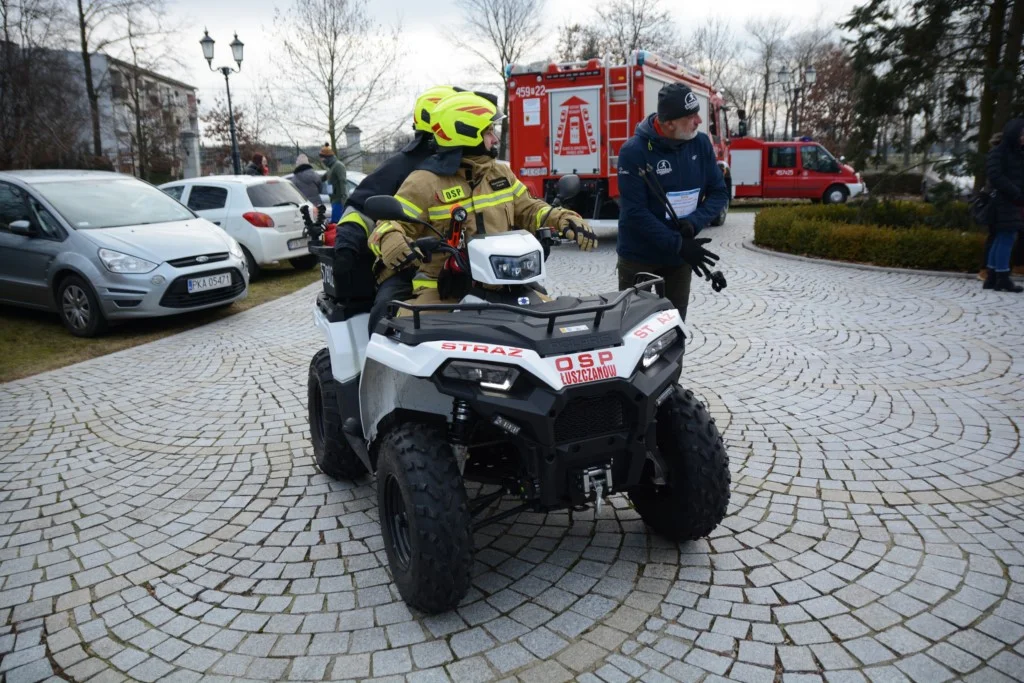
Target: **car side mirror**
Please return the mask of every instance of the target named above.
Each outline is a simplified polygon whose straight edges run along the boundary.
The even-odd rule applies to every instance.
[[[581,182],[579,176],[575,174],[568,174],[561,177],[558,182],[557,196],[560,201],[564,202],[576,196],[580,192],[581,186]]]
[[[839,162],[841,163],[845,163],[846,159],[844,155],[843,157],[842,154],[839,158]]]
[[[35,235],[35,232],[29,220],[17,220],[12,222],[8,226],[8,228],[11,233],[27,237],[31,237]]]

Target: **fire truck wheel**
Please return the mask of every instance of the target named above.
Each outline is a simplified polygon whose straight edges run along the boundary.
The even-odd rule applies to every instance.
[[[829,204],[841,204],[846,202],[849,195],[848,189],[842,185],[836,184],[829,187],[825,192],[823,196],[824,203]]]
[[[721,212],[716,218],[711,221],[710,225],[714,227],[718,227],[724,225],[729,211],[730,206],[730,202],[728,200],[726,205]]]

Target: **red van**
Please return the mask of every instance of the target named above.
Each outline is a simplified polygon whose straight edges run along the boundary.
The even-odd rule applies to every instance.
[[[851,167],[835,159],[821,144],[805,139],[796,141],[766,142],[755,138],[739,137],[730,140],[730,169],[733,198],[804,198],[827,203],[840,203],[868,191],[860,175]]]

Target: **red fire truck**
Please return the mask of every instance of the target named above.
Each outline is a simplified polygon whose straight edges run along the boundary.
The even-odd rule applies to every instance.
[[[507,66],[509,105],[509,165],[536,197],[553,198],[559,176],[572,172],[581,176],[583,189],[572,207],[591,218],[618,218],[617,155],[623,143],[633,134],[637,125],[656,109],[658,91],[667,83],[682,82],[691,88],[700,102],[701,130],[710,137],[732,197],[800,198],[839,203],[866,190],[858,174],[812,141],[768,142],[746,137],[729,138],[725,102],[704,77],[694,71],[644,51],[634,52],[626,65],[610,65],[599,59],[567,63],[539,63]],[[711,224],[720,226],[725,220],[727,209]]]
[[[867,191],[860,174],[841,160],[836,160],[825,148],[808,138],[793,141],[767,142],[755,138],[735,137],[730,142],[730,167],[731,185],[734,198],[804,198],[827,203],[841,203],[852,197]]]
[[[656,110],[658,91],[667,83],[682,82],[693,90],[700,104],[701,130],[710,136],[721,166],[727,172],[728,141],[723,99],[700,74],[644,51],[636,51],[625,65],[610,65],[599,59],[568,63],[539,63],[507,66],[509,105],[509,164],[536,197],[553,198],[559,176],[574,172],[581,177],[583,189],[573,205],[582,215],[597,218],[616,218],[618,213],[617,155],[622,145],[646,116]]]

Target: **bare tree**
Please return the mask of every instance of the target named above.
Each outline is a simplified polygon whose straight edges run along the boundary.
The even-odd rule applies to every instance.
[[[603,40],[600,32],[595,26],[577,23],[563,25],[559,30],[558,56],[560,60],[572,62],[577,61],[583,61],[602,56],[603,52],[602,44]]]
[[[774,82],[771,78],[777,70],[788,27],[788,21],[781,17],[771,17],[751,20],[746,23],[745,28],[751,39],[751,46],[761,78],[761,136],[767,135],[767,124],[768,102],[770,90]]]
[[[636,50],[643,49],[684,61],[687,56],[681,48],[678,31],[670,12],[661,5],[661,0],[612,0],[596,10],[599,21],[599,29],[604,35],[606,48],[612,58],[619,63],[625,63],[631,53]]]
[[[505,73],[505,66],[522,60],[544,37],[542,17],[546,0],[456,0],[456,4],[463,13],[464,33],[456,38],[457,42],[484,62],[492,74],[496,74],[502,83],[503,99],[503,111],[508,111],[508,79]],[[507,144],[507,126],[502,126],[499,156],[505,159]]]
[[[87,96],[92,124],[93,152],[97,158],[103,155],[99,104],[100,88],[93,73],[92,64],[92,54],[104,51],[126,39],[122,20],[128,8],[135,8],[140,11],[159,9],[162,5],[162,0],[73,0],[75,15],[75,41],[78,45],[82,58]]]
[[[275,10],[274,34],[280,37],[283,58],[279,63],[278,102],[288,123],[301,129],[304,133],[320,135],[326,133],[332,147],[336,148],[343,130],[374,110],[378,103],[391,97],[398,90],[397,65],[399,61],[399,42],[400,26],[382,26],[367,14],[368,0],[294,0],[289,8]]]
[[[84,165],[79,146],[79,135],[88,118],[73,89],[67,87],[65,75],[68,65],[63,55],[43,47],[53,42],[53,36],[62,34],[71,19],[57,0],[0,0],[0,168],[64,167]]]
[[[784,48],[780,52],[780,65],[788,70],[793,76],[795,87],[786,92],[786,125],[788,129],[790,120],[797,124],[801,121],[801,106],[806,97],[815,86],[801,86],[799,82],[807,70],[827,54],[830,47],[829,41],[836,34],[833,26],[824,22],[820,17],[808,28],[789,37]],[[799,135],[798,131],[794,129],[793,136]]]
[[[119,112],[122,123],[129,133],[136,174],[143,179],[151,179],[152,162],[161,157],[163,167],[173,166],[173,162],[168,163],[168,155],[172,160],[181,125],[174,117],[176,101],[172,103],[170,94],[156,83],[151,74],[181,63],[174,48],[176,31],[168,23],[163,6],[159,3],[125,3],[117,7],[116,21],[125,40],[119,74],[123,81],[126,107]]]
[[[742,47],[736,37],[729,22],[717,16],[711,16],[696,31],[694,35],[695,53],[695,65],[712,83],[719,87],[724,84],[727,75],[735,66],[742,53]]]

